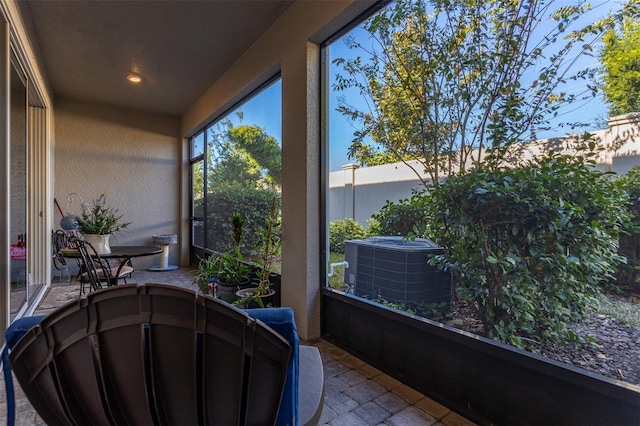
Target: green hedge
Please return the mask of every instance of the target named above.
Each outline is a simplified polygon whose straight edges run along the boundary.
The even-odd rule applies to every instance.
[[[427,199],[424,191],[414,191],[410,199],[402,199],[396,203],[389,201],[378,211],[373,214],[369,223],[368,231],[369,235],[384,235],[401,236],[405,237],[410,236],[420,237],[428,227],[426,208]]]
[[[330,249],[331,253],[344,253],[344,243],[346,240],[359,239],[363,239],[367,237],[367,233],[363,226],[352,218],[348,218],[343,220],[337,220],[330,222],[329,227]]]
[[[624,260],[618,253],[618,239],[629,216],[627,209],[628,196],[621,183],[610,174],[600,172],[592,167],[591,151],[572,156],[550,155],[522,167],[493,170],[477,170],[448,178],[432,191],[427,202],[433,239],[445,248],[446,255],[439,259],[441,265],[455,272],[458,279],[457,294],[474,308],[484,324],[485,335],[501,341],[522,345],[524,338],[535,341],[578,337],[567,331],[566,325],[582,317],[599,291],[599,284],[613,276],[619,263]]]
[[[278,209],[280,211],[280,196],[272,190],[248,188],[238,185],[223,185],[215,188],[208,193],[207,217],[207,233],[206,244],[207,248],[220,252],[228,252],[232,250],[233,244],[232,231],[233,227],[232,220],[234,213],[240,213],[243,219],[244,238],[241,247],[242,253],[249,256],[255,253],[255,248],[258,244],[259,236],[258,232],[264,227],[265,219],[270,211],[273,197],[277,197]],[[196,216],[199,210],[202,214],[202,206],[196,209]]]

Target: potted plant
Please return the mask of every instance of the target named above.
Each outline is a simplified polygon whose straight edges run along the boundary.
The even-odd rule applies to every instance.
[[[250,283],[250,279],[248,275],[252,268],[249,264],[245,263],[240,248],[244,233],[242,228],[243,220],[240,214],[235,213],[232,218],[233,227],[232,234],[234,245],[232,252],[222,253],[214,253],[206,258],[201,258],[198,267],[195,272],[194,283],[199,287],[202,292],[232,303],[236,300],[236,291],[241,288],[247,287]]]
[[[236,292],[238,299],[235,304],[248,308],[253,307],[263,307],[269,304],[276,291],[270,288],[271,283],[272,271],[274,263],[278,258],[281,249],[280,232],[281,225],[275,195],[272,200],[271,207],[269,212],[265,219],[264,227],[259,231],[260,239],[257,247],[258,251],[257,268],[257,286],[252,288],[241,289]]]
[[[106,202],[106,198],[105,194],[101,194],[98,198],[93,200],[93,207],[82,201],[82,214],[77,218],[78,230],[82,233],[85,240],[92,244],[98,253],[110,253],[109,236],[128,227],[131,223],[122,221],[122,214],[119,214],[118,209],[108,206]]]

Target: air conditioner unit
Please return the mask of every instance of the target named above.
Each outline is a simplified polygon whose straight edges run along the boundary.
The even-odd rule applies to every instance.
[[[420,303],[451,303],[451,274],[436,267],[429,265],[428,261],[432,255],[443,253],[443,249],[428,239],[408,240],[402,237],[386,236],[378,236],[362,240],[350,240],[345,242],[345,259],[348,263],[344,273],[344,282],[352,288],[355,295],[374,300],[381,298],[389,302],[413,305]]]

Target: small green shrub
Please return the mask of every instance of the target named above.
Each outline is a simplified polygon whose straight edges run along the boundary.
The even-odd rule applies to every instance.
[[[620,244],[619,253],[627,258],[627,262],[620,264],[617,271],[615,281],[607,282],[608,286],[633,292],[640,293],[640,254],[638,250],[640,246],[640,168],[636,166],[618,179],[629,196],[629,200],[626,206],[627,210],[631,217],[631,222],[624,225],[627,233],[620,235]]]
[[[336,220],[329,223],[330,251],[334,253],[344,253],[344,242],[348,240],[357,239],[363,239],[367,237],[367,233],[365,229],[362,225],[351,218],[349,218],[342,220]]]
[[[243,281],[252,269],[250,265],[243,262],[241,253],[236,247],[234,253],[215,253],[205,258],[200,258],[198,267],[194,272],[194,277],[193,281],[200,289],[205,294],[209,294],[208,286],[211,279],[216,278],[224,283],[229,284],[239,283]]]
[[[428,224],[426,214],[426,202],[429,200],[424,191],[414,191],[410,199],[402,199],[396,203],[389,201],[378,211],[373,214],[369,223],[369,235],[415,236],[418,237],[423,235]]]
[[[409,314],[415,314],[415,311],[407,304],[400,302],[393,302],[386,299],[379,295],[375,299],[371,300],[374,302],[389,308],[405,312]]]

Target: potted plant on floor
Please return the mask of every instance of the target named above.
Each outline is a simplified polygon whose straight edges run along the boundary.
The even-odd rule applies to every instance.
[[[101,194],[98,198],[93,200],[93,206],[90,206],[82,200],[82,211],[81,216],[77,217],[78,229],[83,235],[83,239],[88,242],[95,248],[97,252],[102,254],[111,252],[109,241],[110,236],[128,227],[131,223],[122,221],[123,214],[119,214],[118,209],[108,206],[106,202],[106,198],[105,194]]]
[[[239,298],[236,302],[237,305],[247,308],[258,307],[264,307],[270,304],[275,292],[271,287],[271,278],[273,275],[272,269],[280,254],[281,245],[280,236],[281,225],[275,196],[272,200],[270,211],[265,219],[264,227],[259,232],[260,239],[257,247],[259,256],[257,262],[257,286],[239,290],[235,293]]]
[[[243,261],[243,256],[240,250],[240,246],[243,238],[244,232],[242,228],[243,220],[240,214],[234,213],[232,220],[233,226],[232,235],[234,242],[234,246],[232,252],[220,253],[215,253],[206,258],[201,258],[198,267],[195,271],[194,282],[204,294],[208,294],[221,299],[229,303],[233,303],[237,298],[236,291],[250,285],[249,273],[253,267]]]

